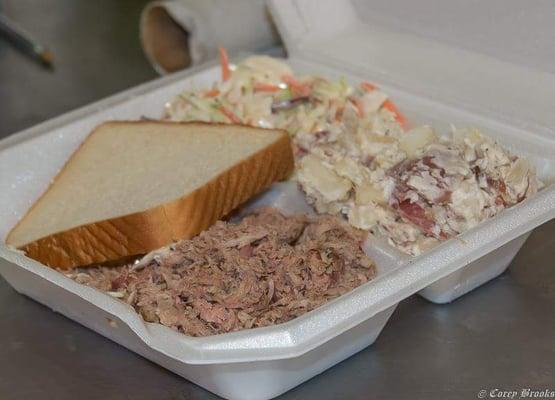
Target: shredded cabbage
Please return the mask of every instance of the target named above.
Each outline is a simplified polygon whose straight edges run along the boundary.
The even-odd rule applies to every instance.
[[[340,132],[346,129],[366,129],[374,126],[384,133],[403,131],[392,112],[382,107],[388,96],[371,85],[356,87],[351,86],[343,79],[333,81],[317,76],[309,76],[295,77],[288,65],[276,59],[264,56],[255,56],[247,59],[232,69],[231,77],[227,81],[215,83],[212,88],[202,91],[187,91],[176,97],[166,105],[166,119],[180,121],[235,122],[226,114],[232,113],[240,123],[267,128],[278,128],[287,130],[292,136],[296,154],[303,154],[316,142],[320,143],[335,139]],[[355,123],[349,122],[352,118],[356,119]]]

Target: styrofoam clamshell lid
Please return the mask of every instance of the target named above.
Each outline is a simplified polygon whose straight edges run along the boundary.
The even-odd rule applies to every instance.
[[[304,59],[363,73],[382,83],[481,114],[528,129],[533,135],[542,135],[554,141],[555,114],[552,110],[555,98],[555,66],[546,64],[555,32],[552,21],[543,14],[552,15],[555,7],[547,3],[533,5],[526,3],[524,16],[522,1],[482,2],[462,0],[447,3],[430,0],[415,2],[368,2],[352,0],[270,0],[270,6],[273,16],[289,54]],[[487,43],[476,34],[476,30],[490,30],[493,23],[499,33]],[[522,38],[523,24],[543,24],[533,26],[535,34]],[[499,50],[504,46],[509,48],[511,52]],[[478,18],[487,14],[490,19]],[[510,47],[506,42],[517,43]]]

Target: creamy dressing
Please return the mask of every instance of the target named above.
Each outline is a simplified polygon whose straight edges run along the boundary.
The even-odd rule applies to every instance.
[[[526,160],[516,157],[476,129],[454,129],[449,137],[441,137],[428,125],[405,131],[403,117],[380,89],[366,81],[354,87],[341,80],[331,81],[318,76],[295,77],[286,63],[264,56],[250,57],[234,68],[229,80],[214,83],[213,87],[203,91],[182,93],[166,105],[166,118],[179,121],[190,120],[248,124],[268,128],[286,129],[292,137],[297,167],[296,178],[312,204],[319,213],[342,215],[355,227],[385,236],[391,245],[408,254],[417,255],[446,239],[462,232],[535,193],[540,185],[533,168]]]
[[[512,155],[492,140],[475,130],[468,132],[456,130],[450,138],[440,138],[434,134],[432,143],[428,135],[421,142],[413,140],[412,157],[392,144],[418,133],[411,131],[404,133],[388,146],[382,146],[379,153],[367,152],[368,147],[360,146],[358,154],[346,153],[340,141],[312,149],[311,153],[299,161],[298,180],[317,210],[344,214],[353,226],[384,235],[391,244],[407,254],[418,255],[443,240],[465,231],[535,193],[539,184],[532,166],[525,160]],[[330,196],[333,187],[334,194],[341,188],[342,196]],[[345,168],[345,159],[349,159],[350,168]],[[392,148],[397,149],[394,156],[389,154]],[[320,178],[325,170],[326,183]],[[374,140],[369,132],[367,140]],[[372,161],[366,162],[370,154]]]

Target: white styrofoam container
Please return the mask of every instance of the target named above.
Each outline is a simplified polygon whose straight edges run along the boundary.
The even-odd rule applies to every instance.
[[[455,41],[452,31],[443,32],[438,28],[430,28],[403,18],[403,9],[407,8],[410,15],[418,13],[420,17],[440,10],[445,18],[450,16],[445,7],[437,11],[437,3],[427,0],[417,5],[376,3],[371,4],[355,0],[273,0],[271,4],[274,17],[290,56],[325,65],[332,65],[379,83],[396,101],[414,124],[427,123],[447,131],[449,122],[459,126],[478,125],[516,153],[531,157],[536,163],[541,177],[550,184],[554,178],[555,113],[551,111],[555,96],[555,74],[528,67],[535,60],[521,59],[519,64],[505,62],[489,55],[473,52],[424,38],[434,32],[434,36],[450,36],[450,42]],[[493,251],[487,257],[468,264],[454,273],[431,284],[418,294],[435,303],[450,302],[504,272],[529,235],[529,231]],[[451,18],[467,20],[454,29],[464,30],[465,25],[476,23],[476,10]],[[502,125],[491,125],[500,122],[523,130],[520,134],[511,133]],[[408,24],[420,35],[399,33]],[[476,40],[459,34],[458,42]],[[456,108],[457,115],[447,112],[447,107]],[[415,96],[405,102],[404,95],[409,93]],[[508,41],[512,32],[505,29],[505,35]],[[464,7],[463,2],[459,1],[453,7]],[[478,46],[483,51],[489,50],[487,46]],[[385,26],[397,27],[396,32]],[[398,253],[400,260],[407,257]],[[364,20],[362,16],[370,18],[371,22]],[[546,148],[536,153],[545,144]],[[514,55],[503,57],[514,59]],[[384,22],[380,27],[380,17]]]
[[[555,217],[555,143],[548,133],[549,119],[535,118],[533,127],[521,124],[529,119],[513,120],[488,109],[475,110],[462,104],[454,104],[437,89],[432,98],[415,89],[408,78],[406,87],[368,67],[369,60],[349,56],[340,69],[335,56],[309,55],[311,49],[318,49],[318,35],[303,33],[315,42],[304,48],[303,41],[283,26],[283,20],[295,21],[295,13],[308,12],[298,24],[309,23],[311,15],[326,9],[346,31],[336,30],[332,36],[320,35],[329,43],[345,34],[357,38],[366,28],[354,24],[357,15],[348,13],[350,2],[321,0],[282,1],[273,10],[281,30],[299,45],[299,51],[290,51],[289,63],[297,73],[317,73],[334,78],[344,76],[354,82],[364,79],[378,82],[415,124],[426,122],[446,131],[449,123],[479,126],[510,149],[533,160],[546,187],[533,197],[417,258],[403,255],[379,238],[370,239],[365,249],[378,265],[378,275],[376,279],[286,324],[203,338],[187,337],[158,324],[145,323],[129,306],[98,291],[81,285],[0,243],[0,272],[15,289],[211,391],[229,399],[265,399],[273,397],[299,384],[372,343],[376,338],[399,302],[416,292],[436,302],[449,301],[493,277],[505,268],[533,228]],[[209,66],[177,74],[151,82],[19,133],[0,142],[0,235],[2,239],[27,209],[46,188],[64,162],[95,125],[109,119],[135,119],[143,117],[159,118],[163,103],[184,89],[205,87],[219,76],[218,67]],[[290,212],[309,210],[294,184],[277,184],[248,205],[271,204]],[[486,71],[492,66],[485,61],[482,65]],[[404,40],[390,40],[399,47]]]

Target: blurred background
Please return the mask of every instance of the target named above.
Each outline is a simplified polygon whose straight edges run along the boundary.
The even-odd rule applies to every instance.
[[[0,11],[27,31],[38,42],[48,47],[54,58],[54,70],[43,68],[4,40],[0,40],[0,137],[13,133],[73,109],[153,78],[158,75],[147,61],[141,47],[139,39],[139,16],[148,0],[42,0],[38,1],[0,0]]]

